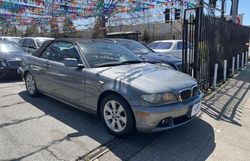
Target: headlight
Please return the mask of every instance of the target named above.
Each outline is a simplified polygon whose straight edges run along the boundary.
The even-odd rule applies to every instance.
[[[155,104],[165,104],[177,102],[178,100],[175,94],[171,93],[163,93],[161,94],[149,94],[140,96],[144,99],[142,100],[144,100],[150,103]]]
[[[2,59],[0,59],[0,63],[2,67],[6,67],[7,65],[7,63]]]

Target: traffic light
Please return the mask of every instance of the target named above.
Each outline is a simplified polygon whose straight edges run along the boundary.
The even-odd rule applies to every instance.
[[[175,20],[181,19],[180,18],[181,10],[180,9],[176,9],[175,7]]]
[[[170,9],[165,9],[164,13],[165,15],[165,23],[169,23],[170,21]]]

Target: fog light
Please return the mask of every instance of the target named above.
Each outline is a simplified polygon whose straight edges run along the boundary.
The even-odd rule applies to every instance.
[[[161,121],[157,126],[158,127],[169,127],[174,125],[174,122],[172,117],[168,117],[162,120]]]

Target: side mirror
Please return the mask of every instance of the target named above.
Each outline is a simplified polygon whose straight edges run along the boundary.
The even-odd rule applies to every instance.
[[[74,58],[65,58],[63,62],[66,67],[83,67],[83,65],[78,63],[78,60]]]

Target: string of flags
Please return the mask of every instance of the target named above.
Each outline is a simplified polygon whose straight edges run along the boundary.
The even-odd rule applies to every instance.
[[[17,25],[25,25],[35,21],[42,23],[40,24],[48,25],[50,20],[55,16],[59,23],[64,17],[69,17],[73,20],[75,20],[93,17],[99,16],[101,15],[108,16],[114,13],[123,14],[130,14],[136,12],[144,12],[148,10],[163,8],[172,8],[173,6],[182,10],[193,7],[197,4],[196,0],[122,0],[112,1],[112,2],[104,0],[104,4],[101,0],[0,0],[0,24],[13,23]]]

